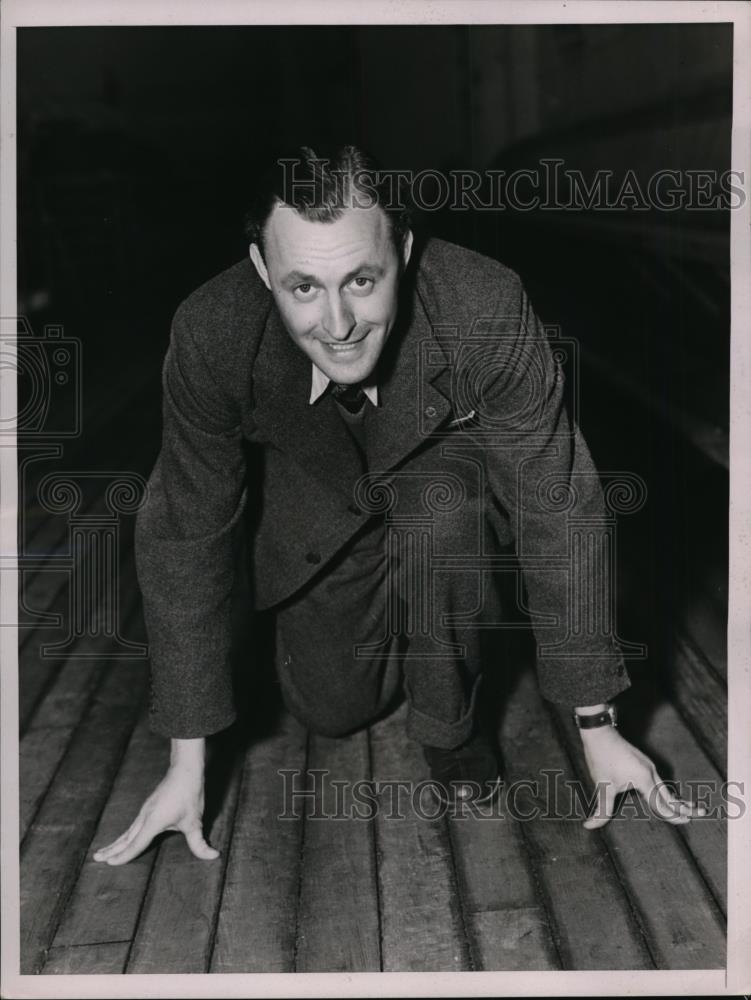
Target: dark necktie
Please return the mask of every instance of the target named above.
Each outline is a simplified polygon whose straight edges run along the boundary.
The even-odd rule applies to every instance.
[[[332,394],[338,403],[342,405],[349,413],[355,415],[359,414],[363,407],[365,400],[365,393],[360,385],[348,385],[334,384]]]

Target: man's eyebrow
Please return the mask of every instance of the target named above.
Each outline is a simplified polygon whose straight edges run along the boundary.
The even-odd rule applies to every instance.
[[[378,277],[382,277],[385,272],[382,266],[374,264],[362,264],[349,272],[344,278],[343,283],[346,284],[355,277],[359,275]]]
[[[368,276],[376,278],[382,277],[385,272],[383,266],[372,264],[363,264],[354,268],[345,275],[341,284],[346,284],[358,275]],[[286,286],[303,283],[318,284],[318,278],[314,275],[302,272],[297,270],[292,270],[282,279],[282,283]]]
[[[310,274],[306,274],[300,271],[294,270],[285,275],[283,279],[284,285],[289,285],[299,283],[315,283],[317,280],[315,276]]]

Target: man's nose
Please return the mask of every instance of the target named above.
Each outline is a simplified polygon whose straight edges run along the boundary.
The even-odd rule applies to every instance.
[[[355,318],[339,296],[330,296],[327,300],[326,309],[323,318],[323,326],[325,333],[333,339],[339,341],[345,341],[351,333],[355,325]]]

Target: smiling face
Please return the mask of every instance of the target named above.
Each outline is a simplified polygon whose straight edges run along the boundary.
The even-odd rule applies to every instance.
[[[396,318],[400,261],[390,232],[388,219],[380,207],[346,208],[335,222],[309,221],[287,205],[278,204],[271,213],[264,232],[265,260],[256,244],[251,244],[250,255],[259,275],[271,292],[286,327],[296,345],[334,382],[351,384],[367,380],[374,370]],[[403,263],[406,267],[413,237],[408,232],[404,245]]]

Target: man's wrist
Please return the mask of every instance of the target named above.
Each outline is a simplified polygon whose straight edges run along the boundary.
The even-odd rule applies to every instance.
[[[202,775],[205,763],[206,741],[204,737],[192,739],[171,739],[170,754],[170,765],[171,769]]]

